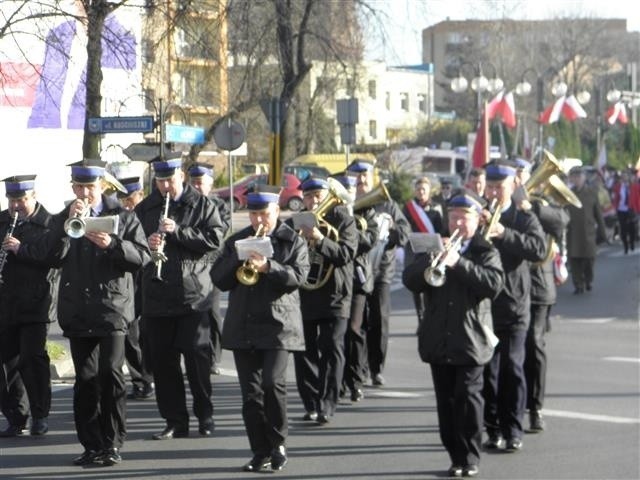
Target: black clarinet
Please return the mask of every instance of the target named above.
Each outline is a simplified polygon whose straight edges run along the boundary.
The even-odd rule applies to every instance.
[[[8,257],[9,251],[2,249],[0,251],[0,284],[1,286],[4,282],[2,277],[2,273]],[[13,235],[14,231],[16,227],[19,215],[16,210],[13,215],[11,224],[4,239],[5,240]]]
[[[163,263],[168,260],[164,253],[165,239],[165,233],[161,233],[162,241],[157,250],[151,252],[152,258],[155,264],[156,270],[155,276],[153,277],[153,281],[159,282],[163,281],[161,273],[162,273],[162,269]],[[168,192],[165,197],[165,201],[163,214],[159,221],[161,221],[167,218],[169,209],[170,201],[170,195]]]

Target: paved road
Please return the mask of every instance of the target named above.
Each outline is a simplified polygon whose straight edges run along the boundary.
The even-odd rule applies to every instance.
[[[640,364],[638,314],[640,291],[640,253],[623,257],[615,247],[608,247],[599,254],[594,293],[573,297],[571,285],[561,287],[548,340],[550,367],[545,411],[548,428],[542,435],[527,435],[522,453],[483,455],[480,478],[516,479],[640,479]],[[290,464],[277,477],[293,479],[406,479],[443,478],[449,462],[439,440],[433,390],[427,367],[416,357],[415,320],[410,294],[396,284],[392,297],[391,342],[386,376],[388,383],[383,389],[367,388],[362,403],[343,402],[330,425],[319,427],[300,421],[303,410],[292,382],[289,386]],[[238,469],[250,456],[240,413],[239,393],[230,354],[223,357],[223,375],[214,377],[216,430],[214,438],[197,437],[196,422],[192,418],[193,437],[165,442],[150,441],[150,435],[164,427],[153,401],[129,403],[128,439],[123,450],[124,463],[110,468],[82,468],[70,466],[70,460],[80,450],[73,430],[71,385],[57,384],[53,401],[50,433],[43,438],[0,439],[0,477],[21,480],[119,478],[146,479],[211,479],[256,478],[256,474],[245,474]]]

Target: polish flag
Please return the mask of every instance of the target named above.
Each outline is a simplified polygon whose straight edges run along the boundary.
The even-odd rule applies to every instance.
[[[487,163],[489,158],[489,145],[490,141],[488,129],[489,129],[489,105],[485,102],[480,124],[477,131],[472,153],[472,167],[481,167]]]
[[[617,120],[622,124],[628,124],[628,119],[624,103],[619,101],[614,104],[610,106],[606,113],[606,118],[607,122],[611,125],[615,124]]]
[[[516,117],[514,97],[512,92],[505,93],[502,89],[491,101],[487,106],[488,119],[493,119],[499,116],[504,124],[509,128],[515,128],[516,124]]]
[[[562,109],[562,114],[568,121],[573,121],[579,118],[586,118],[587,114],[580,104],[577,100],[573,94],[565,99]]]
[[[557,122],[559,120],[563,107],[565,101],[565,97],[561,95],[554,103],[548,107],[540,114],[539,119],[539,123],[544,124],[549,124]]]

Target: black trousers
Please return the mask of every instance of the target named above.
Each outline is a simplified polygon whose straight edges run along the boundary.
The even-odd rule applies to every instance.
[[[133,385],[137,389],[142,389],[150,386],[153,381],[153,377],[150,371],[148,358],[145,358],[149,349],[144,347],[146,341],[143,336],[142,320],[137,316],[129,325],[128,331],[125,340],[125,357]]]
[[[223,323],[223,316],[220,308],[221,292],[215,285],[213,288],[213,304],[211,314],[210,336],[212,345],[212,361],[214,365],[221,363],[222,351],[221,335]]]
[[[351,391],[361,388],[365,380],[366,358],[366,334],[363,328],[363,324],[366,301],[366,294],[363,293],[359,294],[354,293],[352,299],[351,309],[348,328],[347,327],[345,338],[345,361],[344,382]]]
[[[284,350],[235,350],[233,353],[242,395],[243,404],[242,409],[243,420],[253,454],[267,456],[272,449],[285,444],[288,434],[286,382],[286,373],[289,352]]]
[[[126,434],[126,383],[123,371],[124,357],[124,334],[100,337],[70,337],[69,342],[76,375],[74,387],[73,407],[76,432],[81,445],[86,449],[97,450],[114,447],[119,448],[123,445]]]
[[[374,290],[368,297],[368,304],[366,322],[367,347],[369,368],[372,377],[377,374],[383,371],[387,353],[389,334],[389,320],[391,308],[390,299],[390,284],[378,282],[374,284]]]
[[[48,327],[48,323],[30,323],[12,326],[3,331],[0,335],[0,358],[5,374],[6,387],[0,403],[2,412],[11,425],[24,425],[30,415],[34,418],[43,418],[49,415],[51,403],[50,360],[45,347]]]
[[[483,366],[463,366],[431,364],[432,377],[436,396],[440,436],[441,440],[449,455],[453,465],[463,466],[479,464],[482,435],[483,410],[484,402],[482,394],[483,384]]]
[[[525,347],[526,355],[525,353],[524,371],[526,380],[527,392],[526,408],[530,411],[535,410],[542,410],[545,392],[547,363],[545,335],[552,305],[531,304],[531,322],[526,336]]]
[[[569,263],[573,284],[576,289],[584,289],[588,284],[589,286],[593,283],[594,273],[594,265],[595,259],[588,257],[569,257]]]
[[[523,367],[525,355],[525,341],[527,330],[496,331],[499,342],[489,363],[485,368],[483,394],[485,401],[484,421],[488,434],[501,433],[507,439],[518,439],[523,437],[523,426],[522,422],[525,408],[526,396],[526,382]]]
[[[620,237],[626,254],[630,248],[633,252],[635,248],[635,242],[637,234],[636,229],[636,217],[635,212],[631,211],[617,211],[617,214],[620,227]]]
[[[337,405],[344,372],[344,340],[347,324],[347,318],[325,318],[327,319],[305,320],[303,324],[306,347],[305,352],[294,352],[294,361],[297,387],[304,406],[308,412],[313,411],[319,412],[329,415],[333,415]]]
[[[193,412],[200,421],[205,420],[213,416],[212,389],[210,376],[211,362],[210,323],[210,313],[207,311],[172,317],[153,317],[145,318],[151,344],[152,360],[152,369],[155,382],[156,398],[160,414],[166,421],[168,425],[187,428],[189,423],[183,374],[180,362],[180,354],[184,357],[186,374],[193,400]]]

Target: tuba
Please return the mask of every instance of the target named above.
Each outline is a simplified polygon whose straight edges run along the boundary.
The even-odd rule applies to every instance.
[[[450,251],[455,251],[459,249],[462,242],[462,236],[457,228],[450,237],[448,244],[444,246],[444,249],[440,251],[430,264],[431,265],[424,270],[424,278],[426,283],[433,287],[440,287],[445,283],[446,277],[445,271],[446,267],[444,260]]]
[[[384,183],[380,182],[376,187],[369,192],[356,199],[353,203],[354,218],[355,218],[357,226],[360,231],[365,231],[367,228],[367,223],[365,218],[361,215],[356,214],[361,210],[372,207],[378,204],[392,200]]]
[[[253,264],[250,263],[248,258],[236,271],[236,277],[239,282],[244,285],[249,286],[255,285],[259,279],[259,273]],[[255,238],[260,237],[264,237],[265,233],[265,228],[263,224],[260,224],[253,237]]]
[[[313,212],[317,220],[319,230],[327,237],[334,241],[339,241],[339,234],[336,228],[324,220],[324,216],[337,205],[348,204],[351,202],[351,196],[344,186],[337,180],[331,177],[327,179],[329,186],[329,193],[325,199],[319,204]],[[302,286],[306,290],[316,290],[322,287],[327,283],[333,272],[334,266],[330,264],[326,265],[326,259],[319,253],[316,250],[313,242],[309,242],[309,256],[311,268],[306,280]]]

